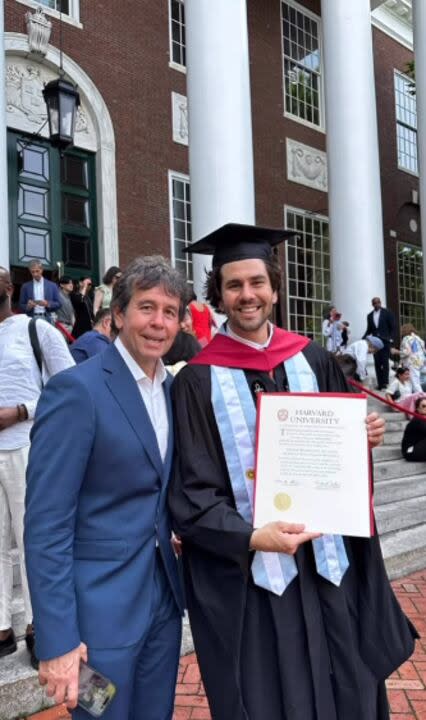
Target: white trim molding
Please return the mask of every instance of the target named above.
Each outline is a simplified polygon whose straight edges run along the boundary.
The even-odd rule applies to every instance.
[[[298,141],[286,137],[287,173],[287,179],[323,192],[328,192],[327,157],[325,152],[313,147],[308,146]]]
[[[372,25],[385,33],[402,45],[413,51],[412,1],[410,0],[386,0],[377,7],[371,12]]]
[[[96,152],[98,242],[100,274],[113,265],[119,264],[115,147],[114,129],[108,108],[100,92],[91,79],[77,63],[68,56],[63,53],[63,66],[66,76],[78,86],[81,100],[81,111],[78,118],[75,142],[75,146]],[[40,64],[29,56],[28,36],[18,33],[10,32],[5,34],[7,105],[7,126],[23,132],[37,132],[46,118],[46,112],[41,93],[44,82],[58,75],[60,56],[59,49],[49,44],[46,56]],[[47,127],[39,133],[44,137],[48,136]]]
[[[55,9],[51,8],[38,0],[15,0],[19,3],[37,10],[41,6],[44,13],[58,19],[61,17],[62,21],[80,29],[84,28],[80,21],[80,15],[79,0],[69,0],[70,4],[70,14],[63,13],[61,14]]]

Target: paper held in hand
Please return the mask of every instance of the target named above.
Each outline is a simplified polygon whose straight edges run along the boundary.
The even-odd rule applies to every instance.
[[[369,537],[374,533],[368,444],[365,420],[367,412],[367,401],[365,396],[357,394],[260,393],[258,397],[256,470],[254,510],[254,527],[260,527],[271,521],[297,522],[305,525],[307,531],[354,536]]]

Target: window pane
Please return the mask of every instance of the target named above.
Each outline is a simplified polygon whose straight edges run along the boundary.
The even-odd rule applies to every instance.
[[[18,219],[23,220],[33,220],[39,222],[47,222],[49,218],[48,205],[48,189],[20,183],[18,187]]]
[[[86,159],[74,156],[63,156],[61,159],[61,183],[79,188],[86,189],[88,188],[88,170],[87,161]]]
[[[66,267],[73,266],[84,268],[91,268],[91,252],[90,237],[83,237],[65,233],[63,236],[63,251],[64,263]]]
[[[41,229],[24,226],[20,226],[18,231],[19,262],[27,262],[34,258],[38,258],[45,264],[49,264],[51,259],[50,244],[50,234],[48,230]]]
[[[423,256],[421,248],[416,246],[398,243],[398,271],[400,310],[400,324],[411,323],[415,326],[417,333],[424,338],[425,332],[424,301],[423,266]]]
[[[87,199],[77,196],[64,194],[62,200],[62,218],[64,223],[76,225],[88,228],[89,226],[89,203]]]
[[[298,229],[299,235],[289,240],[287,248],[287,271],[288,291],[289,327],[293,330],[322,342],[322,317],[324,306],[330,302],[330,288],[326,281],[330,272],[330,259],[329,252],[324,250],[328,228],[328,222],[324,219],[289,210],[286,214],[286,228],[291,229]]]
[[[284,98],[286,112],[318,126],[321,122],[321,102],[320,91],[321,55],[319,43],[318,21],[295,9],[290,3],[282,2],[283,25],[282,30],[283,34],[284,68]]]
[[[49,181],[49,160],[48,149],[34,144],[26,144],[19,140],[17,144],[18,173],[20,177],[40,181]]]

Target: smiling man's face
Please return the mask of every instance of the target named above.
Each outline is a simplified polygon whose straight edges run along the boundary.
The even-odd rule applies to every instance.
[[[264,261],[260,259],[249,259],[227,263],[221,267],[221,297],[220,310],[227,315],[230,328],[238,335],[244,338],[261,344],[267,340],[268,334],[268,320],[271,314],[273,306],[278,300],[277,292],[272,289],[270,279]]]
[[[135,290],[125,312],[116,312],[114,316],[115,324],[119,331],[119,336],[124,345],[133,358],[149,377],[153,377],[158,360],[168,352],[180,327],[179,319],[180,297],[168,294],[162,286],[157,286],[147,290]]]

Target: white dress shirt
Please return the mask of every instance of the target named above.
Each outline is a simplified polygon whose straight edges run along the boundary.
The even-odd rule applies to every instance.
[[[163,385],[167,375],[164,365],[161,360],[157,360],[155,375],[153,380],[150,379],[130,354],[118,336],[114,342],[115,346],[129,369],[137,384],[143,401],[155,432],[160,453],[162,460],[164,461],[168,445],[169,431],[169,427],[166,402]]]
[[[229,323],[225,323],[227,324],[222,325],[220,332],[224,331],[223,332],[233,339],[254,349],[258,350],[262,350],[268,347],[272,339],[274,327],[272,323],[268,323],[268,338],[264,343],[260,344],[249,340],[242,337],[237,334],[230,328]]]
[[[44,300],[44,281],[42,276],[39,281],[33,280],[33,297],[34,301]],[[40,315],[44,315],[46,311],[45,307],[40,306],[36,305],[33,310],[34,314]]]
[[[28,421],[19,422],[10,427],[0,431],[0,450],[13,450],[29,445],[29,435],[42,386],[39,369],[31,345],[28,328],[30,319],[26,314],[12,316],[0,322],[0,407],[13,407],[19,404],[25,404],[29,417]],[[53,375],[75,364],[61,333],[44,320],[37,320],[36,329],[42,353],[43,385]]]
[[[373,321],[376,328],[378,328],[381,309],[373,311]]]

